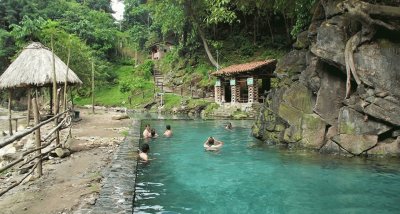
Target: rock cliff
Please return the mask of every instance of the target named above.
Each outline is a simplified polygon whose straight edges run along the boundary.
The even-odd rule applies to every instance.
[[[297,147],[314,149],[326,153],[338,153],[351,156],[366,155],[381,155],[400,156],[400,4],[395,1],[388,1],[378,4],[354,0],[347,1],[321,0],[315,10],[311,25],[307,31],[299,34],[293,50],[279,61],[275,72],[277,76],[277,86],[271,91],[258,116],[252,130],[253,135],[270,143],[285,144],[291,147]]]

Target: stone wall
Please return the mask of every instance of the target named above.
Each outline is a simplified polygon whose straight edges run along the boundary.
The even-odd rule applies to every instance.
[[[298,37],[293,50],[279,61],[275,72],[279,80],[279,87],[271,91],[253,127],[252,132],[255,137],[262,139],[271,143],[284,144],[290,147],[299,147],[308,148],[326,153],[338,153],[352,156],[357,155],[381,155],[400,156],[400,39],[396,37],[400,32],[384,30],[378,27],[377,32],[383,31],[388,34],[376,33],[372,40],[361,44],[354,52],[353,56],[356,73],[361,81],[359,85],[352,77],[350,95],[346,99],[346,71],[345,48],[349,38],[353,36],[355,31],[352,27],[357,23],[344,13],[338,11],[337,4],[342,1],[332,1],[324,0],[320,6],[320,13],[314,14],[313,20],[308,31],[301,33]]]

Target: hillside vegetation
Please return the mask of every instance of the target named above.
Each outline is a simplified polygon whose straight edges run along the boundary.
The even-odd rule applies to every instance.
[[[181,86],[188,96],[189,87],[210,92],[214,82],[210,73],[219,67],[246,62],[271,58],[280,58],[291,46],[294,36],[309,23],[314,0],[291,1],[287,0],[264,1],[258,0],[243,1],[239,0],[203,0],[199,1],[183,0],[162,0],[156,1],[124,0],[125,11],[123,20],[117,21],[113,18],[110,0],[3,0],[0,4],[0,73],[2,73],[23,48],[32,41],[39,41],[49,48],[52,38],[54,42],[54,51],[63,61],[67,61],[69,50],[71,54],[70,67],[83,81],[83,86],[73,91],[73,96],[76,102],[81,105],[90,104],[92,63],[94,64],[96,105],[140,107],[153,100],[155,90],[152,74],[156,71],[167,77],[173,74],[180,77],[168,82],[173,86]],[[173,43],[173,50],[169,52],[159,61],[149,63],[151,47],[155,44],[162,44]]]

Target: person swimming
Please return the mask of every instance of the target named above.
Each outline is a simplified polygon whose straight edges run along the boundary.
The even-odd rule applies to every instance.
[[[145,143],[143,144],[142,144],[140,149],[139,150],[139,157],[141,161],[145,162],[149,161],[148,153],[150,149],[150,148],[149,144]]]
[[[228,123],[225,128],[229,130],[233,130],[231,129],[233,128],[231,122],[228,122]]]
[[[145,129],[143,132],[143,138],[151,138],[152,137],[151,134],[151,129],[150,124],[146,124]]]
[[[150,135],[151,133],[151,138],[157,138],[158,136],[158,135],[155,130],[154,128],[152,129],[151,130]]]
[[[220,149],[225,144],[221,141],[219,141],[210,136],[204,143],[203,146],[206,151],[216,151]]]
[[[171,126],[170,125],[166,125],[166,129],[163,135],[166,137],[170,137],[174,134],[173,133],[171,129]]]

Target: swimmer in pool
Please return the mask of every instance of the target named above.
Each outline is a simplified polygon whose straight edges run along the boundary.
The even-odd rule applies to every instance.
[[[173,133],[172,134],[171,126],[170,125],[166,125],[166,130],[163,135],[166,137],[171,137]]]
[[[205,142],[203,146],[204,147],[206,151],[216,151],[220,149],[225,144],[221,141],[219,141],[213,138],[214,137],[209,137]]]
[[[158,135],[155,130],[154,128],[150,130],[152,131],[150,132],[151,134],[151,138],[157,138],[158,136]]]
[[[150,149],[149,144],[145,143],[143,144],[142,144],[140,149],[139,150],[139,157],[142,162],[148,162],[149,160],[148,153]]]
[[[152,136],[151,135],[151,131],[150,124],[146,124],[145,129],[143,132],[143,138],[151,138]]]
[[[231,122],[228,122],[228,123],[225,128],[225,129],[229,130],[233,130],[231,129],[233,128]]]

